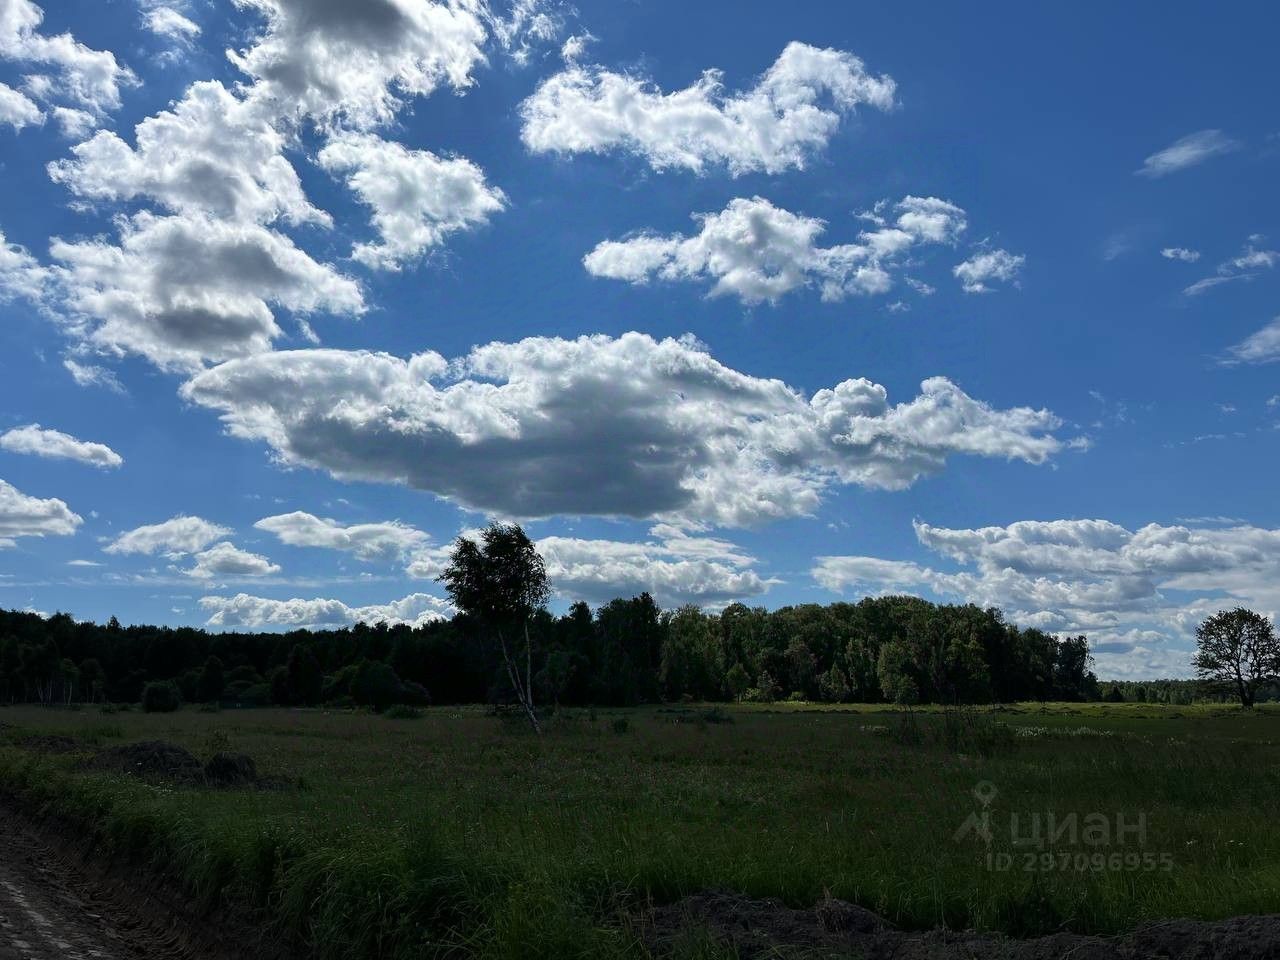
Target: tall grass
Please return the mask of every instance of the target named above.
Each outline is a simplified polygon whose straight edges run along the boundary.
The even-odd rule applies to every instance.
[[[1219,917],[1272,910],[1280,898],[1280,715],[1264,710],[1252,718],[1228,712],[1023,707],[1010,711],[841,712],[790,708],[777,712],[732,708],[710,721],[700,709],[685,723],[657,710],[566,713],[540,738],[471,709],[434,708],[407,725],[364,714],[269,711],[112,715],[126,740],[170,738],[204,757],[215,748],[250,753],[263,773],[301,779],[307,789],[266,792],[174,789],[74,771],[75,757],[38,757],[0,743],[0,787],[29,806],[75,819],[102,851],[175,876],[201,904],[233,903],[271,919],[275,930],[318,957],[640,957],[643,951],[625,919],[645,905],[717,886],[809,907],[825,894],[857,902],[906,927],[974,927],[1028,934],[1069,928],[1108,934],[1165,916]],[[1169,871],[987,870],[986,854],[1023,854],[1006,833],[985,843],[953,835],[979,804],[975,787],[993,784],[992,813],[1146,816],[1145,851],[1173,857]],[[31,731],[76,735],[83,718],[11,709],[5,717]],[[708,954],[694,932],[686,953]]]

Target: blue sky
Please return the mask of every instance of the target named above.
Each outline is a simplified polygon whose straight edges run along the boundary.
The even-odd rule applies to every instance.
[[[899,591],[1000,606],[1021,623],[1091,636],[1104,676],[1186,675],[1196,621],[1224,606],[1280,611],[1280,516],[1274,491],[1280,433],[1279,126],[1270,102],[1280,77],[1270,46],[1280,20],[1272,5],[988,5],[578,3],[385,0],[358,5],[305,0],[0,1],[0,604],[103,620],[281,628],[383,618],[412,622],[449,613],[434,577],[450,539],[492,517],[521,519],[539,540],[564,602],[651,590],[661,603],[785,605]]]

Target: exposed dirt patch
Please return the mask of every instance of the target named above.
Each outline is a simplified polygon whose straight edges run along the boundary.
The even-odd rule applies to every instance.
[[[174,886],[121,865],[95,860],[84,853],[85,840],[52,823],[40,827],[0,801],[0,953],[0,960],[237,960],[282,957],[257,929],[225,916],[198,915],[174,893]]]
[[[657,956],[667,956],[681,945],[708,939],[736,952],[741,959],[787,957],[857,957],[866,960],[1138,960],[1272,960],[1280,956],[1280,916],[1241,917],[1219,922],[1176,920],[1154,924],[1116,939],[1062,933],[1028,940],[1013,940],[990,934],[942,931],[912,932],[897,930],[872,912],[842,901],[826,900],[812,910],[792,909],[773,899],[754,899],[732,893],[709,891],[653,910],[642,925],[642,937]]]

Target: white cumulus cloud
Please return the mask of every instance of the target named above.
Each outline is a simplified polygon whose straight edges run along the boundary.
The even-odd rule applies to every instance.
[[[144,23],[147,29],[156,35],[187,46],[200,35],[201,29],[199,25],[173,7],[165,6],[157,6],[146,11],[144,15]]]
[[[996,281],[1004,283],[1015,282],[1025,261],[1025,257],[1021,255],[1014,255],[1002,249],[998,249],[977,254],[954,267],[953,274],[961,280],[962,288],[966,293],[986,293],[992,291],[991,282]]]
[[[301,511],[267,517],[256,522],[254,527],[274,534],[286,545],[329,549],[346,552],[363,561],[394,562],[429,546],[430,537],[420,530],[398,521],[346,524],[330,518],[323,518]]]
[[[733,199],[720,213],[696,215],[701,229],[694,236],[664,236],[646,232],[626,240],[602,242],[583,259],[584,267],[593,275],[639,283],[655,278],[667,281],[710,281],[710,296],[735,295],[748,304],[775,300],[799,287],[817,284],[825,301],[839,300],[850,294],[880,294],[889,291],[901,262],[924,244],[952,244],[967,227],[964,210],[946,200],[908,196],[895,205],[893,221],[872,213],[877,229],[861,232],[856,242],[823,248],[816,242],[825,229],[824,221],[788,212],[758,197]]]
[[[639,156],[656,170],[680,167],[700,172],[709,166],[725,166],[734,176],[756,171],[776,173],[805,166],[811,156],[827,145],[845,115],[862,103],[887,111],[894,106],[895,83],[889,76],[868,74],[862,61],[851,53],[791,42],[753,87],[735,95],[726,95],[719,71],[709,70],[692,86],[666,94],[644,79],[570,61],[564,70],[545,80],[521,107],[523,141],[531,151],[565,154],[623,151]]]
[[[830,485],[840,483],[898,490],[942,469],[949,455],[968,454],[1043,463],[1065,445],[1051,433],[1062,424],[1048,411],[1025,408],[998,410],[970,397],[944,377],[927,380],[913,400],[890,406],[885,388],[864,379],[847,380],[808,398],[779,381],[751,377],[725,367],[690,339],[660,341],[632,332],[617,338],[599,335],[570,340],[543,337],[479,347],[451,363],[435,352],[404,359],[379,353],[317,349],[269,353],[226,363],[197,375],[182,388],[184,398],[220,412],[230,434],[267,443],[282,461],[325,469],[337,477],[408,484],[472,508],[509,516],[592,515],[668,518],[737,526],[810,513]]]
[[[0,230],[0,304],[18,297],[39,303],[44,296],[50,279],[50,271],[44,267],[22,246],[8,242],[4,234]]]
[[[1182,247],[1166,247],[1161,250],[1161,256],[1167,259],[1177,260],[1190,263],[1199,260],[1201,255],[1198,251]]]
[[[11,429],[0,435],[0,448],[12,453],[28,454],[48,458],[71,459],[101,468],[119,467],[124,463],[123,458],[108,446],[100,443],[81,441],[70,435],[54,430],[41,428],[40,424],[32,424]]]
[[[198,215],[157,216],[142,212],[119,223],[121,241],[119,247],[100,239],[75,243],[54,239],[50,252],[59,265],[59,285],[71,316],[71,329],[88,345],[107,352],[138,354],[167,369],[194,369],[207,360],[220,360],[267,350],[281,333],[270,305],[303,315],[319,311],[354,316],[364,311],[363,295],[355,282],[313,259],[283,235],[252,224],[238,224]]]
[[[81,517],[72,511],[64,501],[56,498],[43,499],[24,494],[7,482],[0,480],[0,548],[14,547],[14,539],[20,537],[64,536],[73,534],[83,521]]]
[[[362,622],[372,624],[384,622],[392,626],[406,624],[415,627],[451,616],[454,610],[446,600],[426,594],[416,593],[384,604],[352,607],[336,599],[299,599],[278,600],[241,593],[231,597],[209,596],[200,598],[200,605],[210,613],[209,625],[224,627],[335,627]]]
[[[121,105],[120,88],[137,84],[137,79],[129,69],[118,62],[112,52],[90,49],[68,32],[48,37],[40,30],[44,17],[43,9],[28,0],[3,0],[0,4],[0,58],[25,65],[54,68],[56,75],[32,74],[25,78],[27,87],[42,99],[74,103],[99,115],[116,109]]]
[[[346,183],[372,211],[373,223],[382,240],[379,244],[360,243],[353,249],[353,258],[373,268],[394,269],[442,243],[449,234],[485,223],[490,215],[503,209],[507,201],[502,191],[487,184],[482,170],[464,157],[443,158],[425,150],[413,150],[371,134],[346,133],[333,138],[318,155],[319,164],[331,173],[346,174]]]
[[[485,61],[483,47],[489,35],[483,5],[465,0],[438,3],[427,0],[362,0],[358,3],[306,0],[235,0],[238,6],[262,13],[266,27],[246,50],[228,54],[235,65],[254,79],[254,96],[289,109],[294,115],[323,121],[340,120],[355,127],[367,127],[391,121],[407,97],[425,95],[446,84],[458,90],[470,86],[472,70]]]
[[[281,217],[295,224],[312,222],[327,226],[330,216],[309,204],[294,167],[283,154],[288,138],[275,127],[274,118],[258,101],[241,99],[216,81],[194,83],[173,107],[142,120],[135,128],[136,147],[131,147],[113,131],[102,131],[72,149],[72,158],[49,163],[49,175],[80,197],[120,202],[145,197],[175,212],[210,216],[241,222],[268,223]]]
[[[266,576],[279,572],[281,568],[263,556],[245,551],[225,541],[194,554],[195,566],[181,571],[192,578],[209,579],[219,577],[257,577]]]
[[[15,130],[20,130],[24,127],[40,125],[44,119],[44,114],[35,102],[25,95],[4,83],[0,83],[0,124],[8,124]]]
[[[141,526],[122,534],[104,548],[105,552],[113,554],[139,554],[150,555],[161,554],[173,558],[198,552],[213,542],[231,534],[230,529],[195,516],[179,515],[160,523]]]
[[[645,542],[633,542],[553,536],[540,539],[535,546],[546,562],[548,575],[558,594],[566,599],[602,603],[617,597],[625,597],[647,592],[664,608],[690,603],[715,606],[764,594],[775,581],[766,579],[750,568],[757,562],[730,543],[714,538],[691,536],[674,527],[659,524],[652,532],[660,538]]]

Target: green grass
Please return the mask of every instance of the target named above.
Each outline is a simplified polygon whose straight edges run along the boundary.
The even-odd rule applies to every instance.
[[[1280,902],[1280,711],[1144,705],[1029,705],[973,716],[919,710],[912,718],[881,708],[782,705],[560,713],[541,739],[480,709],[432,708],[412,724],[361,713],[270,710],[94,715],[32,708],[0,709],[0,769],[0,786],[23,800],[84,823],[104,850],[170,869],[202,903],[230,900],[265,911],[318,957],[638,957],[644,954],[621,919],[648,900],[667,901],[713,886],[810,906],[825,894],[857,902],[906,927],[976,927],[1029,935],[1062,928],[1109,934],[1164,916],[1212,918],[1273,911]],[[263,774],[295,778],[304,788],[281,792],[196,791],[73,772],[75,757],[37,757],[4,743],[30,732],[67,734],[102,744],[160,738],[183,744],[204,759],[217,749],[249,753]],[[1167,853],[1172,869],[1025,870],[1025,851],[1013,846],[1006,820],[1012,814],[1146,817],[1145,845],[1058,846],[1059,854]],[[995,785],[993,853],[1011,855],[1010,870],[988,870],[986,844],[953,834],[979,806],[972,791],[983,781]]]

